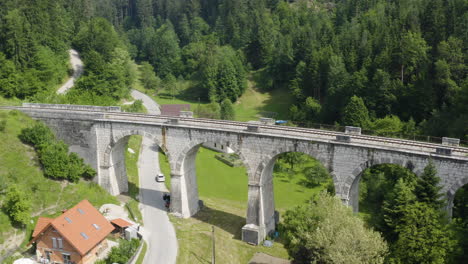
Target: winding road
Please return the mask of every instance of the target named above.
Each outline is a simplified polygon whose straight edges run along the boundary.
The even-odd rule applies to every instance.
[[[64,84],[58,89],[57,94],[62,94],[66,93],[69,89],[73,87],[76,80],[80,77],[83,72],[83,63],[81,60],[77,51],[73,49],[71,49],[70,51],[69,49],[70,60],[73,70],[73,75],[69,78],[65,84]]]
[[[140,210],[142,210],[144,226],[142,230],[143,237],[148,244],[148,248],[143,264],[171,264],[176,262],[178,246],[175,230],[172,224],[169,220],[162,197],[163,193],[168,191],[164,183],[155,182],[155,175],[160,172],[159,163],[159,147],[155,144],[150,139],[143,137],[138,164],[138,170],[140,182]],[[150,114],[160,114],[159,105],[148,96],[136,90],[132,90],[131,96],[137,100],[142,100],[144,105]],[[170,178],[170,175],[165,176]]]
[[[176,263],[178,245],[175,230],[168,217],[164,202],[162,198],[163,193],[168,191],[164,183],[159,183],[155,181],[156,174],[160,172],[159,163],[159,147],[155,144],[150,139],[143,137],[138,164],[138,168],[140,187],[140,209],[143,215],[144,226],[140,229],[144,239],[148,245],[147,251],[143,263],[146,264],[171,264]],[[74,86],[76,80],[80,77],[83,72],[83,64],[76,50],[69,50],[70,60],[73,70],[73,75],[58,89],[57,94],[65,94],[68,90]],[[145,94],[136,90],[131,90],[131,96],[136,100],[142,100],[143,104],[150,114],[160,115],[159,105],[151,98]],[[165,176],[170,177],[170,175]]]

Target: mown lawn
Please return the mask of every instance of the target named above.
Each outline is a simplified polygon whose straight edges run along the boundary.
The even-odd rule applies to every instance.
[[[0,244],[4,242],[5,238],[15,231],[26,232],[26,236],[23,244],[28,241],[36,220],[38,216],[54,215],[61,212],[64,208],[69,208],[84,199],[88,199],[94,206],[98,207],[105,203],[117,203],[117,200],[96,184],[93,182],[81,181],[77,183],[70,183],[66,181],[56,181],[45,178],[40,167],[36,153],[33,148],[23,144],[18,138],[18,135],[22,129],[33,124],[33,120],[25,115],[17,111],[10,111],[0,110],[0,120],[7,120],[6,129],[2,133],[0,130],[0,190],[6,189],[10,185],[14,184],[18,186],[20,190],[27,194],[32,206],[33,222],[28,224],[25,228],[13,226],[10,220],[3,210],[0,210]],[[5,194],[0,191],[0,205],[5,198]]]

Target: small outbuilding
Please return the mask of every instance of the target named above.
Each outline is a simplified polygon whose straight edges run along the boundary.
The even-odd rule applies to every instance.
[[[133,224],[121,218],[119,218],[112,220],[111,223],[114,226],[115,230],[113,230],[117,233],[119,233],[122,237],[125,236],[125,229],[132,226]]]

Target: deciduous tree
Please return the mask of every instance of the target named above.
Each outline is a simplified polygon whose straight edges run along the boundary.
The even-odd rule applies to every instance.
[[[285,239],[285,246],[292,257],[297,261],[301,263],[332,263],[336,264],[345,263],[383,263],[387,252],[387,246],[385,242],[377,232],[367,229],[363,221],[359,218],[353,215],[352,210],[341,203],[340,199],[323,192],[310,204],[306,206],[301,206],[286,212],[283,223],[282,228]]]

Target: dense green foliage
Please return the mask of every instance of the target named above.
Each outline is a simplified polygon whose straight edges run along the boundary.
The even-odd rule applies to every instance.
[[[441,192],[442,188],[443,187],[439,185],[440,179],[437,175],[436,168],[431,160],[428,165],[424,169],[423,173],[418,179],[414,192],[418,200],[419,201],[426,204],[431,207],[432,207],[436,210],[441,209],[445,202],[442,199],[443,195]]]
[[[47,0],[32,1],[28,0],[21,1],[5,0],[0,5],[0,96],[25,98],[53,90],[57,84],[61,82],[67,71],[67,50],[70,44],[70,39],[73,29],[68,13],[62,0],[52,2]]]
[[[344,109],[343,117],[342,120],[343,124],[360,127],[363,128],[367,128],[369,124],[369,118],[368,111],[362,99],[356,96],[352,96],[354,97],[351,97],[349,102]]]
[[[19,137],[23,142],[34,146],[38,153],[39,159],[43,167],[44,175],[53,179],[67,179],[72,182],[78,182],[81,176],[86,179],[92,179],[97,173],[88,165],[84,163],[82,158],[81,158],[75,153],[69,153],[68,146],[62,141],[57,141],[50,129],[44,124],[37,121],[33,127],[23,129]]]
[[[220,107],[220,115],[221,119],[226,120],[235,120],[235,114],[233,106],[231,100],[227,98],[226,98],[221,102]]]
[[[130,258],[135,254],[141,242],[137,239],[133,239],[131,240],[120,240],[119,242],[119,246],[117,247],[113,247],[110,252],[108,256],[105,260],[102,260],[96,261],[96,264],[102,264],[123,263],[127,263]]]
[[[7,214],[13,221],[13,222],[21,224],[25,224],[29,221],[30,217],[31,209],[31,203],[26,194],[20,191],[16,185],[11,185],[6,191],[6,199],[3,208]]]
[[[387,252],[387,245],[378,232],[373,231],[366,228],[364,222],[359,218],[353,215],[352,211],[342,203],[339,199],[324,192],[323,192],[307,206],[299,206],[292,210],[286,212],[281,229],[283,231],[285,239],[285,245],[292,257],[299,263],[383,263]]]
[[[419,178],[408,170],[394,165],[381,165],[373,167],[363,173],[360,186],[360,210],[367,214],[366,220],[372,227],[381,232],[389,244],[390,253],[385,263],[463,263],[464,249],[466,242],[460,233],[467,234],[463,224],[466,218],[463,214],[463,208],[459,211],[455,210],[456,214],[455,221],[449,224],[444,209],[446,202],[442,197],[441,188],[434,164],[430,161]],[[458,194],[455,203],[458,207],[466,197],[462,194]]]
[[[129,91],[129,87],[136,76],[136,73],[132,71],[129,54],[118,35],[109,22],[102,18],[93,18],[86,24],[82,26],[73,41],[73,45],[80,51],[85,65],[85,69],[84,76],[79,79],[76,88],[79,90],[90,91],[101,96],[109,96],[118,99],[127,95]]]
[[[218,103],[227,98],[234,104],[246,88],[246,71],[262,69],[262,77],[259,86],[267,90],[277,88],[289,91],[296,98],[290,114],[291,119],[301,122],[308,121],[347,125],[353,110],[361,111],[363,107],[345,109],[354,95],[361,98],[372,121],[392,116],[399,119],[401,124],[409,123],[413,130],[395,129],[386,133],[422,133],[463,138],[468,134],[468,110],[466,102],[468,98],[468,84],[466,62],[466,15],[468,4],[464,0],[396,1],[366,1],[246,0],[238,1],[216,0],[148,0],[113,1],[97,0],[21,1],[6,0],[2,2],[0,16],[0,39],[4,39],[0,45],[0,92],[3,96],[24,98],[33,97],[39,101],[62,101],[43,95],[63,79],[66,69],[66,50],[72,45],[81,53],[85,63],[85,74],[78,83],[78,91],[66,96],[65,102],[82,103],[109,104],[126,95],[135,74],[129,64],[130,57],[140,62],[147,61],[154,69],[155,75],[151,74],[151,68],[144,66],[143,83],[146,88],[159,86],[160,77],[171,90],[175,85],[174,80],[191,80],[191,87],[186,93],[194,100],[198,99]]]

